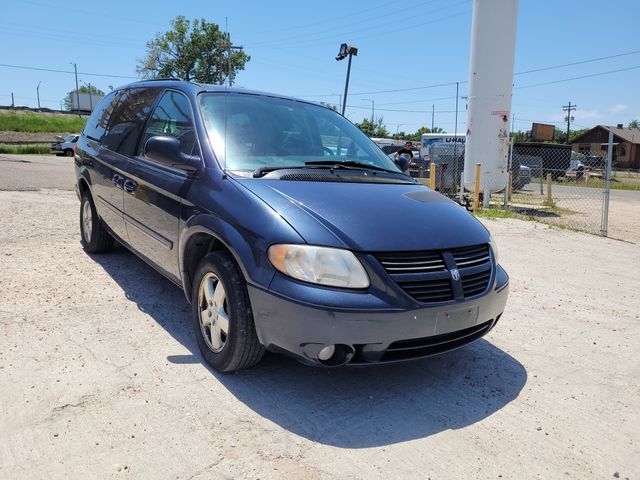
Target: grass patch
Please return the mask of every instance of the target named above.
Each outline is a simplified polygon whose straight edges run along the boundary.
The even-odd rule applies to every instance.
[[[0,154],[50,154],[50,144],[44,144],[22,145],[10,145],[0,144]]]
[[[528,208],[530,207],[513,206],[505,209],[500,205],[492,205],[488,208],[483,208],[476,212],[470,212],[474,215],[478,217],[491,219],[508,218],[532,221],[541,221],[545,219],[557,219],[563,216],[574,214],[573,211],[555,206],[549,207]]]
[[[504,209],[501,207],[490,207],[488,208],[483,208],[476,212],[471,212],[474,216],[484,218],[494,219],[503,218],[511,218],[522,219],[522,215],[518,214],[510,209]]]
[[[574,179],[569,179],[565,177],[561,177],[553,184],[575,187],[581,187],[603,189],[605,183],[603,179],[594,177],[589,178],[587,181],[581,180],[576,182]],[[611,190],[635,190],[640,191],[640,178],[633,178],[614,177],[611,181]]]
[[[78,133],[83,129],[86,119],[73,115],[55,115],[39,113],[21,113],[9,112],[7,113],[0,113],[0,131],[30,132],[32,133],[55,132],[61,133],[63,132]]]

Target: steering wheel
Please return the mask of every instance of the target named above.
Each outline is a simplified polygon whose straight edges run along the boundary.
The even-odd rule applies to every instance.
[[[335,155],[333,151],[327,147],[323,147],[325,146],[322,147],[324,152],[331,156],[333,156]]]

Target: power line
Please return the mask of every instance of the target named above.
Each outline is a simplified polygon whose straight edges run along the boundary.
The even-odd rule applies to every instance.
[[[16,65],[6,64],[0,64],[0,67],[4,67],[20,69],[32,70],[50,72],[59,73],[74,74],[74,71],[70,71],[35,67]],[[138,79],[138,77],[130,76],[107,74],[103,74],[82,72],[78,72],[79,75],[92,76],[111,78]]]
[[[373,29],[377,30],[389,24],[389,18],[399,14],[406,18],[406,8],[393,11],[385,15],[379,14],[355,20],[351,17],[342,17],[348,20],[347,26],[336,26],[312,32],[306,32],[286,37],[250,44],[249,47],[270,47],[289,44],[293,42],[297,48],[302,44],[311,44],[325,38],[334,38],[337,32],[352,39],[354,35],[360,32],[367,32]],[[436,12],[450,8],[459,4],[455,4],[432,10],[426,10],[417,16],[429,16]],[[433,2],[436,0],[427,0],[407,8],[414,8]],[[354,29],[348,28],[361,24],[367,24],[366,28]],[[467,3],[469,0],[463,0],[457,3]],[[402,28],[409,28],[406,24]],[[374,22],[378,19],[378,23]]]
[[[640,49],[628,52],[574,62],[564,64],[545,67],[514,73],[514,76],[561,68],[600,61],[602,60],[632,55],[640,53]],[[451,86],[456,84],[456,82],[449,82],[438,84],[430,85],[419,87],[412,87],[389,90],[371,91],[359,93],[353,93],[350,95],[369,95],[387,93],[393,93],[413,91],[441,87]],[[525,88],[556,83],[561,83],[567,81],[619,72],[639,68],[638,65],[630,68],[614,70],[559,80],[554,81],[522,86],[513,88]],[[320,95],[300,95],[304,97],[322,96]],[[460,84],[468,83],[468,81],[459,81]],[[325,97],[330,95],[321,95]]]
[[[640,53],[640,50],[636,50],[634,51],[628,52],[612,55],[601,57],[558,65],[546,67],[539,68],[525,71],[514,73],[514,75],[520,75],[539,72],[544,71],[572,66],[589,63],[595,62],[603,60],[626,56],[632,55]]]
[[[520,89],[529,88],[546,85],[561,83],[576,80],[604,75],[626,71],[640,68],[640,64],[635,66],[613,70],[591,74],[584,75],[563,79],[558,80],[527,85],[514,87],[514,89]]]

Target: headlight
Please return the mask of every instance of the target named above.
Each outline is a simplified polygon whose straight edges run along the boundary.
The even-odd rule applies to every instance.
[[[498,264],[498,251],[496,243],[493,237],[490,234],[489,240],[489,244],[492,250],[493,254],[496,264]]]
[[[369,278],[362,265],[352,252],[346,250],[306,245],[281,244],[271,246],[268,250],[268,257],[273,266],[281,272],[291,277],[306,282],[330,286],[361,289],[370,286]]]

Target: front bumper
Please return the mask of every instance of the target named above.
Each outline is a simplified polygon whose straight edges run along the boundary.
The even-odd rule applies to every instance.
[[[360,306],[350,309],[347,302],[333,302],[333,306],[322,305],[303,302],[283,294],[249,285],[249,293],[258,336],[262,344],[269,350],[289,354],[306,364],[319,365],[318,354],[326,345],[345,345],[354,353],[349,356],[349,364],[365,364],[405,360],[424,357],[457,348],[483,336],[495,325],[504,310],[508,294],[508,276],[501,267],[497,266],[492,287],[482,296],[464,301],[442,303],[434,306],[422,306],[416,303],[414,308],[381,308],[377,306],[367,310]],[[365,295],[350,292],[345,299],[350,295]]]

